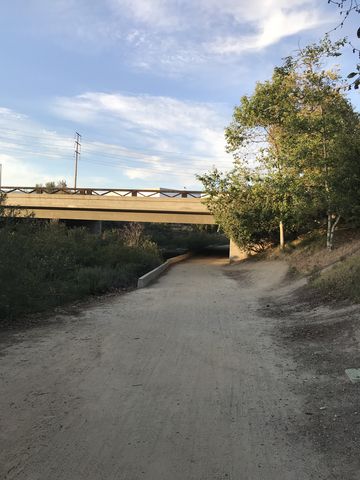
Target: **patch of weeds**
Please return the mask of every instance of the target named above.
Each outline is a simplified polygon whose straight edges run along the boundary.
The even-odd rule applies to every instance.
[[[356,255],[348,258],[336,265],[330,270],[323,273],[322,275],[312,276],[310,280],[310,286],[322,295],[325,299],[335,301],[348,299],[354,302],[360,302],[360,255]]]

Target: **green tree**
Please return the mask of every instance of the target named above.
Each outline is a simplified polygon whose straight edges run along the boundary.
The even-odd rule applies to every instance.
[[[278,223],[280,232],[280,247],[284,246],[284,224],[291,235],[320,224],[324,216],[327,221],[327,246],[332,248],[335,229],[341,218],[350,219],[359,209],[359,117],[342,93],[343,85],[336,70],[326,70],[323,66],[324,60],[338,56],[343,40],[333,43],[326,37],[323,41],[300,50],[296,56],[287,58],[281,68],[276,68],[271,80],[257,84],[253,95],[242,97],[240,105],[235,108],[232,122],[225,132],[228,149],[235,156],[235,167],[232,172],[222,175],[216,170],[200,177],[208,194],[207,203],[225,232],[241,246],[252,248],[257,240],[262,245],[274,240],[274,225]],[[248,168],[248,152],[255,152],[256,168]]]
[[[250,252],[257,252],[266,247],[276,231],[277,226],[274,222],[272,213],[261,200],[261,195],[255,190],[254,183],[260,186],[257,174],[246,168],[237,162],[231,172],[222,173],[216,169],[197,178],[203,183],[207,195],[205,201],[209,209],[214,216],[216,222],[220,225],[227,236],[232,239],[243,249]]]
[[[270,174],[273,180],[271,186],[265,193],[267,199],[271,198],[273,212],[279,225],[280,247],[284,248],[284,223],[289,209],[289,197],[288,193],[291,182],[291,172],[289,172],[289,165],[288,152],[284,141],[287,124],[291,122],[296,112],[295,92],[296,88],[296,80],[291,70],[283,68],[276,68],[271,80],[257,84],[253,96],[242,96],[239,107],[235,107],[232,124],[225,131],[228,152],[232,152],[239,160],[245,149],[255,150],[258,145],[257,161],[260,165],[260,169]]]
[[[61,191],[67,188],[67,184],[65,180],[60,180],[56,182],[54,181],[49,181],[45,183],[45,187],[43,184],[36,184],[35,188],[37,192],[42,193],[52,193],[56,192],[61,193]]]
[[[286,59],[287,68],[295,72],[298,109],[296,117],[289,122],[286,133],[289,152],[307,190],[311,192],[312,205],[321,213],[325,213],[327,220],[327,248],[332,249],[335,229],[341,218],[349,219],[353,210],[359,203],[359,129],[359,117],[343,93],[341,77],[336,69],[326,70],[324,66],[324,60],[330,57],[336,57],[344,41],[332,42],[326,37],[320,44],[312,44],[299,51],[297,55]]]

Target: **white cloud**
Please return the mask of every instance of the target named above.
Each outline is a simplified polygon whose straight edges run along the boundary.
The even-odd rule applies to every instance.
[[[126,168],[124,172],[128,178],[133,179],[139,179],[143,180],[152,177],[153,173],[146,169],[142,168]]]
[[[50,179],[45,172],[38,168],[35,168],[33,164],[20,159],[12,155],[4,154],[0,153],[0,163],[2,166],[2,186],[32,186],[38,183],[44,183]]]
[[[119,93],[88,92],[74,97],[58,98],[54,108],[57,114],[69,120],[82,123],[82,128],[95,123],[106,129],[109,136],[117,136],[116,144],[94,142],[85,144],[83,149],[84,155],[88,154],[119,159],[118,165],[130,179],[146,179],[152,176],[161,177],[174,184],[174,176],[194,179],[195,173],[203,173],[215,164],[228,169],[231,165],[232,159],[225,151],[224,127],[227,123],[230,113],[223,105],[179,100],[172,97],[144,95],[126,95]]]
[[[7,122],[11,122],[20,120],[24,120],[28,117],[26,115],[15,112],[12,110],[8,108],[4,107],[0,107],[0,123],[1,121],[1,120],[5,120]]]
[[[115,11],[122,14],[127,11],[132,18],[142,23],[149,24],[156,27],[169,28],[169,27],[173,28],[179,25],[179,17],[174,6],[173,2],[166,0],[109,0],[109,3]]]
[[[227,121],[227,111],[225,116],[222,105],[178,100],[172,97],[144,95],[126,95],[118,93],[113,94],[98,92],[90,92],[74,97],[59,98],[55,105],[55,112],[63,117],[78,122],[91,123],[100,119],[107,123],[111,123],[116,126],[132,130],[136,129],[139,135],[144,135],[148,141],[162,150],[162,145],[172,137],[171,144],[177,139],[187,139],[195,153],[208,153],[211,157],[225,154],[223,129]]]
[[[0,162],[2,166],[2,184],[6,186],[30,186],[48,181],[65,178],[72,163],[73,139],[46,129],[32,121],[27,116],[4,107],[0,107]]]
[[[146,34],[150,37],[150,31],[156,34],[151,37],[154,42],[160,29],[166,34],[170,25],[172,29],[172,39],[177,31],[188,31],[191,37],[195,38],[194,47],[198,41],[198,34],[200,33],[205,44],[209,43],[211,37],[223,38],[223,42],[230,44],[226,34],[231,30],[234,37],[243,38],[254,42],[257,48],[264,48],[290,35],[316,27],[329,20],[329,15],[325,15],[320,9],[320,5],[310,0],[254,0],[250,2],[246,0],[199,0],[195,2],[190,0],[109,0],[112,8],[122,14],[126,14],[135,21],[139,21],[147,26]],[[228,45],[224,53],[241,54],[245,49],[240,47],[235,48]],[[221,54],[223,50],[214,48],[213,53]],[[156,43],[163,42],[165,37],[161,36]],[[182,39],[186,44],[189,40],[189,36]],[[246,34],[238,34],[239,30],[245,30]],[[141,30],[137,30],[137,35],[141,38]]]
[[[123,118],[130,122],[142,127],[149,127],[156,130],[163,130],[170,131],[179,129],[181,123],[182,128],[191,128],[196,127],[199,123],[204,124],[213,123],[216,117],[216,113],[209,104],[197,102],[191,102],[181,101],[172,97],[143,95],[126,95],[118,93],[112,94],[100,92],[88,92],[74,97],[67,97],[59,98],[55,105],[55,111],[69,118],[76,120],[81,120],[92,121],[96,115],[107,113],[119,118]]]
[[[320,16],[314,12],[306,12],[302,11],[294,13],[290,12],[287,14],[282,11],[278,11],[268,19],[262,23],[257,45],[260,48],[266,47],[275,43],[281,39],[281,38],[289,36],[299,32],[313,28],[322,23]]]
[[[280,12],[290,13],[296,11],[305,11],[316,10],[317,8],[313,0],[253,0],[250,2],[247,0],[222,0],[220,3],[219,0],[200,0],[200,4],[202,5],[202,10],[206,12],[208,16],[212,16],[216,14],[216,12],[222,16],[227,16],[233,18],[237,24],[242,24],[246,22],[252,22],[257,23],[265,19],[269,19],[272,15],[276,15]]]
[[[41,35],[55,35],[61,43],[73,49],[74,37],[77,41],[76,48],[100,52],[116,45],[120,60],[132,65],[133,69],[174,76],[180,76],[194,71],[201,66],[206,65],[210,68],[217,62],[223,61],[223,57],[236,59],[244,53],[252,49],[262,50],[294,34],[317,28],[329,21],[333,23],[337,13],[332,9],[326,10],[326,2],[311,0],[124,0],[103,0],[103,2],[89,2],[85,0],[55,0],[48,2],[34,0],[34,17],[41,20],[42,29],[30,25],[26,28],[39,30]]]
[[[111,187],[151,187],[158,186],[200,188],[195,179],[195,173],[203,173],[215,164],[222,168],[229,168],[232,162],[230,156],[225,153],[223,129],[228,117],[222,105],[177,100],[173,98],[144,95],[127,95],[90,92],[81,96],[57,99],[55,112],[73,122],[70,135],[62,135],[55,131],[51,131],[22,114],[0,107],[0,162],[3,166],[3,185],[30,186],[48,181],[65,179],[70,187],[73,183],[74,162],[72,130],[77,128],[84,134],[79,167],[78,186]],[[95,124],[97,137],[107,139],[103,141],[92,139],[90,132]]]
[[[327,22],[326,18],[321,18],[317,12],[309,11],[291,12],[287,14],[280,10],[272,14],[268,18],[264,18],[259,21],[257,26],[258,32],[247,36],[231,37],[219,37],[215,42],[210,42],[207,46],[210,52],[221,55],[233,54],[238,55],[250,50],[261,50],[279,41],[283,38],[293,35],[302,31],[308,30],[316,27],[323,23]]]
[[[229,20],[239,25],[250,22],[257,23],[278,15],[280,11],[287,15],[295,12],[308,12],[318,10],[313,0],[254,0],[250,2],[246,0],[199,0],[195,2],[191,0],[107,0],[113,11],[119,15],[126,15],[134,20],[147,25],[154,30],[176,26],[183,31],[196,26],[200,29],[225,26],[230,23]]]
[[[321,27],[325,24],[333,21],[333,12],[325,12],[325,6],[310,0],[225,0],[135,0],[108,0],[112,8],[120,16],[126,16],[135,26],[123,40],[130,50],[127,60],[137,69],[165,73],[170,76],[182,76],[186,72],[191,72],[204,65],[211,66],[216,62],[220,63],[230,58],[234,61],[243,54],[252,50],[261,51],[293,35]]]

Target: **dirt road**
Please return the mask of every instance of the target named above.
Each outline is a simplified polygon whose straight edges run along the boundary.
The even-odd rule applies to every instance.
[[[327,468],[324,459],[303,436],[298,438],[297,418],[302,414],[303,399],[294,386],[296,365],[281,353],[272,336],[272,320],[259,310],[259,300],[273,291],[284,278],[287,268],[280,262],[256,262],[241,266],[225,266],[224,260],[204,258],[192,260],[174,267],[152,287],[109,299],[85,309],[78,315],[64,315],[42,325],[3,339],[0,361],[1,396],[0,401],[0,479],[30,480],[299,480],[335,478]]]

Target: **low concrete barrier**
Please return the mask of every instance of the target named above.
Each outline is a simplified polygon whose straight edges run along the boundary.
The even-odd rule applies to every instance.
[[[173,264],[180,262],[189,258],[191,255],[190,253],[186,253],[169,259],[162,264],[146,274],[139,278],[137,286],[139,288],[143,288],[145,287],[155,280],[165,271]]]

